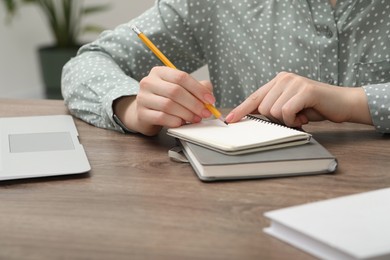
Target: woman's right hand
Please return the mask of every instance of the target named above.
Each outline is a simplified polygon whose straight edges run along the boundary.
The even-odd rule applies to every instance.
[[[195,123],[199,122],[204,118],[211,117],[211,112],[205,108],[204,103],[214,104],[215,100],[211,90],[212,86],[210,82],[206,81],[199,82],[186,72],[162,66],[153,68],[148,75],[140,81],[140,89],[137,96],[122,97],[114,103],[114,109],[115,113],[124,124],[128,128],[149,136],[156,135],[164,126],[169,128],[178,127],[187,122]]]

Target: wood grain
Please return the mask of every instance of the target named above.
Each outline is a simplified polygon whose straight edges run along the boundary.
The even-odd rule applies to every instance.
[[[262,215],[269,210],[390,186],[389,137],[375,132],[373,127],[354,124],[334,124],[329,122],[313,123],[304,128],[338,158],[339,168],[335,174],[209,183],[200,182],[189,165],[170,161],[167,155],[168,150],[175,142],[163,133],[157,137],[149,138],[138,135],[126,135],[93,127],[75,118],[78,130],[92,167],[91,173],[75,177],[58,177],[4,182],[0,183],[0,259],[312,259],[312,257],[263,233],[262,229],[270,224]],[[68,113],[62,101],[32,100],[0,100],[0,116],[15,116],[61,114]]]

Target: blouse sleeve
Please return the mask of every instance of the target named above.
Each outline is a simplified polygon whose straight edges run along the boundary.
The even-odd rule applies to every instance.
[[[131,95],[137,95],[139,88],[139,81],[148,74],[151,69],[162,64],[141,41],[131,29],[131,25],[137,25],[162,51],[178,68],[191,73],[205,64],[203,52],[187,25],[188,8],[187,1],[177,0],[158,0],[155,5],[140,16],[125,24],[119,26],[113,30],[103,32],[97,40],[82,47],[75,58],[71,59],[63,68],[62,79],[62,93],[66,104],[72,114],[95,126],[120,131],[124,131],[113,118],[113,112],[112,105],[114,100],[120,97]]]
[[[373,123],[377,131],[384,133],[390,133],[390,83],[380,83],[382,84],[369,85],[363,87],[366,93],[368,99],[368,103]]]

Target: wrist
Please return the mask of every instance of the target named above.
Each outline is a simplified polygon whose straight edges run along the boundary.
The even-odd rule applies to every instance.
[[[372,120],[368,104],[368,100],[365,92],[363,88],[359,87],[360,88],[347,88],[350,90],[348,94],[350,106],[349,105],[350,111],[350,118],[349,120],[350,122],[366,124],[373,125]]]
[[[162,127],[157,125],[151,125],[139,119],[139,115],[137,105],[137,101],[136,96],[126,96],[118,99],[114,101],[113,108],[114,113],[117,119],[118,125],[120,125],[125,132],[134,133],[140,133],[147,136],[152,136],[156,135],[160,131]]]
[[[129,111],[131,106],[135,99],[135,96],[127,96],[116,99],[113,104],[113,120],[122,128],[123,132],[128,133],[137,133],[137,132],[131,124],[131,118],[126,115],[130,115]]]

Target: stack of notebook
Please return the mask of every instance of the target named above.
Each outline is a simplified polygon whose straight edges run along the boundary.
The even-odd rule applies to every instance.
[[[321,145],[305,132],[270,122],[253,116],[248,116],[237,123],[225,125],[218,119],[202,121],[201,123],[185,125],[181,127],[168,129],[168,134],[178,139],[184,153],[190,163],[201,180],[208,181],[231,179],[256,178],[327,173],[334,172],[337,166],[337,159]]]

